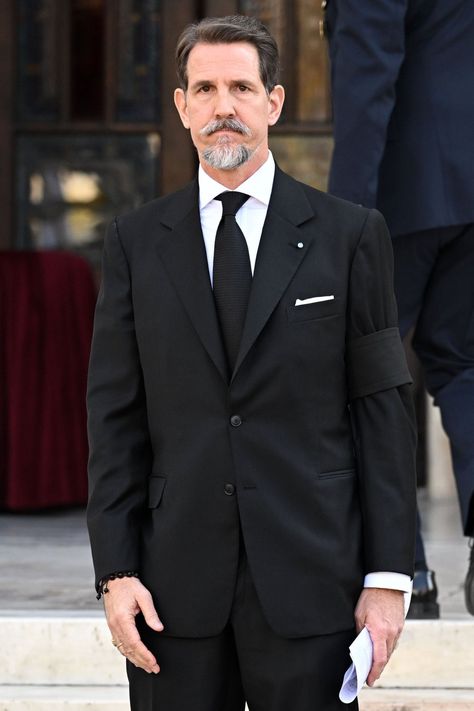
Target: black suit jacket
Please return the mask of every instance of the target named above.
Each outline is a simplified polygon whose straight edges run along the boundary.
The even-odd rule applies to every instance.
[[[200,225],[197,181],[179,192],[153,201],[112,224],[105,242],[103,281],[97,306],[88,391],[90,446],[90,498],[88,520],[97,578],[118,570],[137,570],[152,594],[168,635],[205,636],[217,634],[228,620],[236,576],[241,525],[252,572],[266,618],[277,633],[289,638],[324,633],[353,627],[353,610],[366,572],[389,570],[412,574],[415,494],[413,424],[403,385],[410,380],[400,343],[393,293],[390,238],[379,214],[326,195],[293,180],[278,169],[260,244],[240,351],[230,382],[227,376]],[[328,295],[335,299],[296,307],[295,300]]]
[[[329,189],[333,194],[380,210],[386,219],[392,236],[445,226],[466,224],[474,222],[474,156],[473,137],[474,115],[474,2],[467,0],[383,0],[371,2],[328,0],[327,19],[331,61],[335,143]]]

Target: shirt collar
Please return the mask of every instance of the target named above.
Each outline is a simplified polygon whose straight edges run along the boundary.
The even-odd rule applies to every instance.
[[[271,152],[269,150],[267,159],[263,165],[245,181],[235,189],[254,198],[268,207],[270,199],[273,183],[275,171],[275,163]],[[228,189],[212,178],[199,166],[198,176],[199,190],[199,206],[201,211],[205,207],[220,194]]]

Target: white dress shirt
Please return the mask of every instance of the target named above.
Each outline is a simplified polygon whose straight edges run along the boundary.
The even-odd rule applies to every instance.
[[[252,273],[254,272],[256,258],[263,227],[266,217],[272,189],[275,170],[275,165],[272,154],[270,152],[266,162],[251,176],[238,187],[237,191],[250,196],[237,213],[236,220],[244,235],[247,243]],[[199,188],[199,201],[201,224],[207,256],[211,285],[213,278],[214,247],[217,229],[222,216],[222,201],[214,199],[220,194],[229,190],[206,174],[200,165],[198,174]]]
[[[269,150],[268,158],[260,168],[239,186],[236,190],[250,196],[237,213],[236,220],[244,235],[248,246],[251,269],[253,274],[259,245],[263,227],[266,217],[272,189],[275,171],[275,163],[272,155]],[[210,177],[200,165],[198,174],[199,190],[199,203],[201,224],[207,257],[210,279],[212,285],[215,238],[218,226],[222,216],[222,202],[215,199],[219,194],[229,190]],[[372,587],[394,589],[407,593],[411,592],[412,585],[410,577],[404,574],[389,572],[373,572],[365,576],[364,587]]]

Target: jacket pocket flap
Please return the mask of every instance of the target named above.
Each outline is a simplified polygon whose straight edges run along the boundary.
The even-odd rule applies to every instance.
[[[356,472],[355,468],[346,468],[348,469],[343,469],[319,473],[318,479],[326,479],[343,478],[355,476]]]
[[[158,475],[152,475],[149,481],[149,485],[148,508],[157,508],[161,501],[166,482],[166,477]]]

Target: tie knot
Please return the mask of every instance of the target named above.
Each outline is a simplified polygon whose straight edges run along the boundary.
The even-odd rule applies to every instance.
[[[231,191],[226,191],[217,196],[216,199],[221,201],[223,205],[223,216],[231,215],[235,216],[238,211],[242,206],[248,199],[250,196],[239,192]]]

